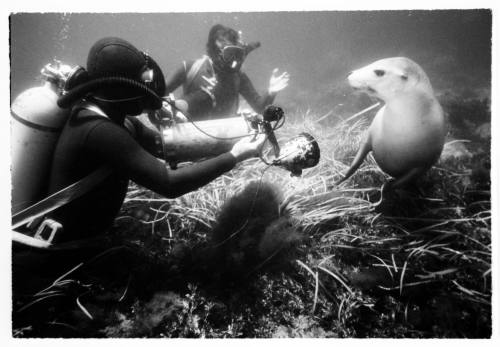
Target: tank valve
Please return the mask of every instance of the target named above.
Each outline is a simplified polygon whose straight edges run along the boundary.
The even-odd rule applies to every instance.
[[[45,65],[40,72],[44,80],[45,80],[53,84],[58,90],[59,94],[61,94],[67,89],[67,82],[75,76],[78,72],[82,72],[83,68],[79,66],[71,66],[66,64],[60,63],[62,62],[54,58],[54,61]]]

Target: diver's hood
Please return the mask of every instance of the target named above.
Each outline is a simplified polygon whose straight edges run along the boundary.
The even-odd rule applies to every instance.
[[[90,50],[87,61],[87,70],[83,69],[76,75],[77,81],[67,83],[68,88],[63,96],[57,101],[61,108],[68,107],[73,103],[90,92],[93,97],[107,103],[136,103],[144,108],[159,109],[162,104],[161,96],[165,93],[165,82],[163,73],[156,62],[145,53],[140,51],[127,41],[114,37],[108,37],[97,41]]]
[[[164,94],[165,90],[165,83],[163,73],[155,61],[145,53],[140,51],[126,40],[114,37],[108,37],[100,40],[95,43],[90,50],[87,61],[87,71],[90,79],[94,80],[99,78],[108,77],[120,77],[130,79],[141,83],[155,91],[160,96]],[[101,91],[107,98],[114,99],[119,99],[137,96],[137,89],[133,90],[125,86],[122,88],[107,88]]]

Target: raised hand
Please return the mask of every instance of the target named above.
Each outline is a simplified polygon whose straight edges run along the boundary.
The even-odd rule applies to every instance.
[[[269,84],[269,86],[268,90],[269,94],[275,94],[282,90],[288,86],[289,76],[288,72],[284,72],[280,75],[278,75],[278,68],[275,68],[272,73]]]

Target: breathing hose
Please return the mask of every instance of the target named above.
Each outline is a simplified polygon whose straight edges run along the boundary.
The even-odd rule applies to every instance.
[[[89,81],[75,87],[60,97],[57,101],[58,106],[62,108],[68,108],[75,102],[90,92],[98,88],[106,87],[125,86],[134,89],[151,97],[152,104],[150,108],[159,109],[162,105],[163,99],[158,96],[154,90],[137,81],[123,77],[104,77]]]

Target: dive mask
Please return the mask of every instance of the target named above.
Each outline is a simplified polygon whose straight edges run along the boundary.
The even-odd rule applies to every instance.
[[[228,45],[221,49],[220,57],[221,55],[222,60],[226,66],[234,70],[238,68],[242,63],[246,56],[246,51],[243,47],[235,45]]]

